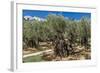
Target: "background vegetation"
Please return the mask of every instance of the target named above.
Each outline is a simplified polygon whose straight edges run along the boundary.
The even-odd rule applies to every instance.
[[[39,42],[45,42],[49,41],[53,42],[54,39],[55,41],[55,36],[59,36],[57,37],[63,36],[65,40],[66,39],[69,40],[70,44],[74,44],[72,45],[78,44],[82,46],[85,46],[87,49],[90,45],[91,31],[90,27],[91,27],[90,19],[86,17],[83,17],[79,20],[70,19],[68,18],[69,19],[63,18],[65,17],[61,15],[49,14],[46,18],[46,20],[45,21],[31,20],[27,20],[23,19],[23,49],[27,49],[28,47],[32,47],[32,48],[34,47],[38,49],[39,45]]]

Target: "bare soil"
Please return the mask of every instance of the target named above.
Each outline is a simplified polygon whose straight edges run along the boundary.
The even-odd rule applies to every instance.
[[[89,49],[91,48],[87,49],[83,46],[78,46],[74,47],[74,52],[72,53],[68,56],[62,57],[62,58],[57,56],[56,58],[53,52],[51,52],[43,52],[41,58],[45,61],[63,61],[76,60],[86,60],[91,59],[91,49]],[[27,50],[23,50],[23,55],[26,55],[39,52],[45,50],[52,49],[52,51],[53,51],[54,47],[51,45],[51,41],[50,43],[47,43],[43,42],[45,43],[40,43],[40,45],[39,49],[35,48],[28,48]],[[34,61],[33,60],[33,62],[34,62]]]

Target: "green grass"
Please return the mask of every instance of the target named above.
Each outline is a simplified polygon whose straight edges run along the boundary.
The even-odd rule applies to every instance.
[[[35,55],[37,56],[32,56],[25,58],[23,58],[23,61],[24,63],[29,62],[38,62],[43,61],[42,57],[39,55]]]

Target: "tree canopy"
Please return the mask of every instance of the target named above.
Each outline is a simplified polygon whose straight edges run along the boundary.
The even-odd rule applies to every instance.
[[[69,40],[71,44],[80,43],[82,43],[80,44],[86,46],[91,42],[89,41],[91,37],[91,26],[90,19],[86,17],[83,17],[79,20],[66,19],[64,16],[60,15],[52,14],[50,14],[46,17],[45,21],[33,20],[27,20],[23,19],[23,42],[29,47],[37,47],[39,44],[39,42],[48,41],[52,41],[52,38],[53,40],[55,35],[59,37],[62,36],[65,38],[63,39],[67,39]],[[29,45],[31,42],[32,46]]]

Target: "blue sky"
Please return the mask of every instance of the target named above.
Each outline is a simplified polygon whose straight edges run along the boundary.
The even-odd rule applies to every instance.
[[[78,20],[82,17],[85,16],[89,18],[91,18],[91,13],[87,13],[79,12],[67,12],[53,11],[46,11],[32,10],[23,10],[23,16],[36,16],[41,18],[45,18],[49,15],[47,14],[51,14],[62,15],[65,17],[66,17]]]

